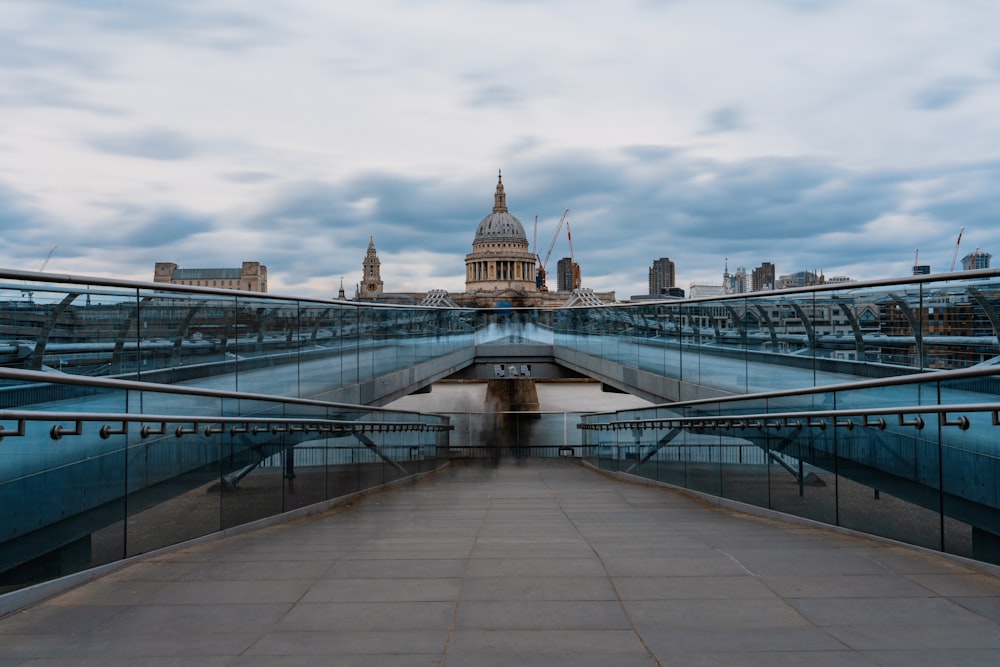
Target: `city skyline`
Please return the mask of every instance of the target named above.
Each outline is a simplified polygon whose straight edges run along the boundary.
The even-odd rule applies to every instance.
[[[929,0],[858,3],[845,0],[638,0],[629,4],[539,2],[413,3],[383,1],[348,6],[305,0],[235,5],[224,0],[124,3],[107,0],[12,0],[0,6],[0,227],[5,232],[0,267],[148,280],[150,266],[161,261],[186,266],[232,266],[249,257],[269,266],[269,292],[325,298],[358,281],[370,234],[378,247],[386,290],[463,290],[465,265],[477,223],[490,209],[497,168],[503,170],[510,208],[543,258],[563,210],[570,209],[574,254],[587,288],[616,291],[621,298],[646,292],[649,264],[661,256],[677,262],[677,285],[720,284],[726,261],[731,269],[773,263],[779,274],[812,271],[862,280],[911,275],[915,254],[937,274],[949,270],[960,228],[965,230],[959,256],[1000,249],[997,134],[1000,127],[1000,53],[991,28],[1000,21],[996,3],[943,4]],[[547,269],[569,254],[564,231]]]

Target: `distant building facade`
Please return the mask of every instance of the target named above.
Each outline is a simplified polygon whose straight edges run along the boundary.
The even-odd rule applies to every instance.
[[[724,285],[712,285],[691,283],[689,287],[689,298],[694,299],[698,298],[717,297],[724,296],[726,293]]]
[[[725,294],[738,294],[747,292],[749,289],[749,277],[745,267],[741,266],[736,269],[735,273],[730,274],[728,268],[728,259],[723,276],[723,286]]]
[[[771,262],[764,262],[763,264],[752,271],[751,278],[751,291],[756,292],[773,290],[775,287],[775,280],[776,276],[775,267]]]
[[[168,283],[179,285],[207,287],[267,293],[267,267],[256,261],[244,261],[240,268],[202,268],[190,269],[180,268],[176,263],[156,262],[154,270],[154,282]]]
[[[567,257],[559,260],[557,264],[557,290],[561,292],[571,292],[575,289],[581,286],[581,277],[579,264],[573,262],[572,258]]]
[[[374,243],[373,236],[370,237],[369,245],[363,263],[363,273],[362,282],[358,285],[357,294],[357,298],[361,300],[373,300],[382,297],[384,293],[384,284],[380,272],[380,263]]]
[[[775,284],[776,289],[782,289],[820,285],[825,283],[825,279],[822,274],[818,274],[810,271],[799,271],[792,274],[780,276]]]
[[[990,263],[992,255],[988,252],[977,252],[969,254],[962,258],[962,265],[964,271],[990,268]]]
[[[666,294],[668,289],[676,287],[676,270],[675,263],[666,257],[654,260],[653,264],[649,269],[649,294],[654,295],[659,295]]]

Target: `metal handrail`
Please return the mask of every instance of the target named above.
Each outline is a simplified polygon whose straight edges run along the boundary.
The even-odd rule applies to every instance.
[[[958,380],[995,376],[1000,377],[1000,367],[990,367],[921,372],[905,375],[807,387],[803,388],[779,390],[749,394],[735,394],[728,396],[658,404],[642,407],[637,410],[649,410],[657,408],[667,408],[671,409],[709,404],[788,397],[795,397],[841,391],[871,389],[895,386],[936,382],[948,382]],[[619,410],[614,412],[635,411],[636,407],[628,410]]]
[[[419,414],[438,417],[439,414],[356,404],[330,402],[313,399],[215,389],[111,378],[102,378],[8,368],[0,368],[0,379],[47,384],[61,384],[127,391],[137,391],[199,396],[254,401],[264,401],[273,403],[377,412],[413,414]]]
[[[602,308],[617,307],[633,308],[645,306],[680,305],[712,303],[726,301],[744,301],[748,299],[801,294],[811,294],[821,292],[843,292],[893,286],[954,281],[979,280],[985,278],[1000,277],[1000,268],[990,268],[938,274],[931,274],[845,283],[830,283],[818,285],[732,294],[680,299],[651,299],[627,303],[607,304]],[[575,305],[574,308],[586,308]]]
[[[255,300],[291,301],[335,305],[356,308],[369,308],[389,310],[395,309],[433,311],[440,311],[442,307],[424,307],[384,303],[347,301],[314,297],[302,297],[276,294],[269,292],[257,292],[223,288],[186,285],[177,285],[170,283],[131,280],[69,274],[48,273],[7,269],[0,269],[0,279],[76,285],[148,290],[223,296],[230,298],[251,298]],[[459,310],[471,310],[466,307]]]
[[[166,424],[182,424],[173,431],[176,438],[201,432],[208,437],[224,432],[229,425],[229,434],[251,433],[255,435],[267,432],[274,434],[285,432],[312,432],[336,435],[352,433],[415,432],[438,432],[452,430],[454,425],[447,423],[360,421],[313,418],[261,417],[214,417],[202,415],[155,415],[147,414],[52,412],[0,410],[0,421],[17,421],[17,431],[10,431],[0,424],[0,441],[7,437],[25,436],[27,422],[73,422],[74,430],[68,430],[60,423],[53,425],[49,432],[51,440],[59,440],[67,436],[84,435],[83,423],[105,422],[98,431],[101,438],[106,439],[113,435],[128,434],[130,424],[146,424],[138,431],[144,440],[153,435],[164,435],[168,432]],[[155,430],[149,424],[159,425]]]
[[[589,422],[577,424],[577,429],[605,431],[681,428],[696,430],[770,429],[779,430],[786,428],[800,429],[807,427],[824,429],[830,424],[851,429],[858,426],[883,430],[888,426],[883,416],[896,416],[900,426],[910,426],[922,431],[926,423],[920,415],[935,414],[941,416],[941,424],[967,430],[972,424],[964,414],[949,420],[949,415],[966,412],[979,413],[992,413],[992,425],[1000,427],[1000,402],[989,403],[903,406],[829,410],[822,410],[688,417],[664,417],[645,419],[630,419],[607,422]],[[853,421],[851,417],[863,419],[860,423]],[[916,415],[914,419],[907,421],[906,416]]]

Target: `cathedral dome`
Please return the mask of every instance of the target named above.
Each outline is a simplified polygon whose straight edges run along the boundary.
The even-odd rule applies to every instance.
[[[514,215],[510,214],[506,205],[502,179],[498,179],[495,197],[495,204],[492,212],[479,223],[473,242],[475,244],[494,241],[515,242],[527,244],[527,238],[522,224]]]
[[[466,255],[466,291],[472,293],[524,293],[537,291],[536,278],[536,256],[530,252],[527,238],[521,222],[508,211],[502,180],[499,175],[493,211],[482,220],[477,228],[472,245],[473,252]]]
[[[521,222],[514,216],[508,212],[493,212],[484,218],[480,223],[475,233],[474,243],[494,241],[517,241],[527,243],[527,237]]]

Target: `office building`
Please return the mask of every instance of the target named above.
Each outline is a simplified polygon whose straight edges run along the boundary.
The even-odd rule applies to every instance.
[[[751,278],[751,291],[756,292],[773,290],[775,285],[775,266],[769,262],[764,262],[763,264],[752,271]]]
[[[649,269],[649,294],[654,295],[666,294],[667,290],[676,286],[676,282],[675,263],[668,258],[662,258],[654,260],[653,264]]]
[[[570,257],[566,257],[559,260],[557,264],[557,289],[561,292],[571,292],[581,286],[581,277],[579,264],[575,263]]]

